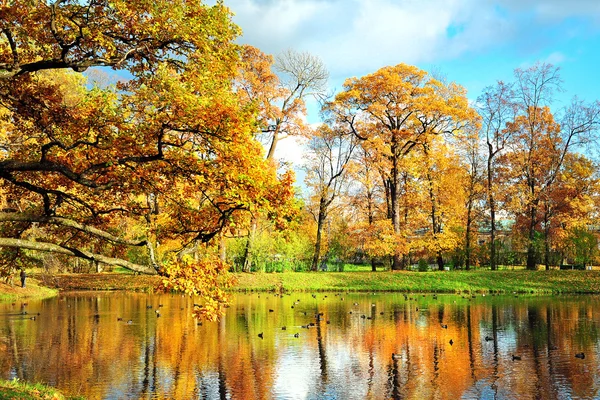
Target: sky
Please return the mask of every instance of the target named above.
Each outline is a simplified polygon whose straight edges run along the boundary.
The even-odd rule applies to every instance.
[[[429,72],[434,71],[467,88],[469,99],[474,101],[485,87],[499,80],[511,81],[514,68],[525,68],[539,62],[548,62],[560,67],[565,91],[561,96],[566,100],[576,95],[587,101],[600,100],[600,0],[323,0],[223,0],[234,14],[233,20],[244,31],[238,42],[255,46],[266,53],[274,55],[287,49],[310,53],[321,58],[330,72],[329,91],[338,92],[346,78],[363,76],[376,71],[381,67],[403,63],[414,65]],[[287,138],[279,147],[276,156],[298,164],[302,162],[298,145]],[[310,105],[308,119],[310,123],[318,123],[318,109]]]

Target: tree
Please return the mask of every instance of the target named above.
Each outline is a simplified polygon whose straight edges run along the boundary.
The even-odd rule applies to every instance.
[[[465,206],[466,210],[465,231],[465,242],[464,246],[465,256],[465,269],[469,270],[471,266],[473,245],[473,232],[477,232],[478,223],[481,218],[482,207],[480,204],[485,196],[485,176],[484,159],[480,150],[480,132],[478,127],[474,127],[468,131],[460,149],[466,175],[465,184]]]
[[[600,103],[586,104],[576,98],[571,103],[564,111],[560,124],[556,122],[549,106],[555,91],[560,89],[561,82],[558,68],[548,64],[537,64],[525,70],[519,69],[515,70],[515,96],[519,109],[519,115],[505,127],[512,134],[511,145],[511,153],[508,157],[511,161],[513,171],[520,175],[520,180],[527,188],[523,211],[527,216],[527,269],[536,269],[536,254],[535,243],[540,221],[539,209],[555,185],[568,154],[574,149],[592,142],[600,125]]]
[[[280,140],[292,136],[307,135],[309,131],[305,123],[304,118],[306,113],[305,104],[306,99],[311,96],[322,97],[324,92],[328,77],[328,72],[320,59],[308,53],[300,53],[290,50],[278,55],[274,61],[272,57],[251,46],[244,46],[242,56],[243,62],[239,79],[237,83],[248,102],[254,105],[258,111],[257,128],[257,137],[263,140],[265,145],[268,149],[266,159],[276,164],[274,159],[277,146]],[[251,219],[243,265],[243,269],[249,272],[252,262],[253,240],[257,227],[257,219],[255,215]]]
[[[208,315],[224,300],[223,294],[208,290],[216,285],[225,265],[213,262],[208,247],[202,258],[182,264],[175,254],[189,244],[208,243],[239,214],[276,204],[290,193],[290,180],[277,180],[275,169],[264,162],[263,149],[254,138],[256,111],[233,87],[239,68],[239,47],[232,42],[240,31],[231,21],[230,12],[221,4],[156,2],[144,5],[144,13],[140,15],[139,4],[122,1],[56,1],[52,3],[15,1],[2,10],[0,50],[0,146],[3,150],[0,171],[3,184],[2,246],[55,252],[125,267],[139,272],[167,274],[185,292],[206,295]],[[112,88],[88,88],[80,77],[81,71],[93,66],[107,66],[130,73],[131,78]],[[124,218],[147,227],[145,234],[125,238],[115,229]],[[125,259],[129,246],[147,246],[148,252],[140,264]],[[156,243],[176,242],[173,251],[162,252],[164,259],[157,259]],[[44,236],[32,236],[30,227],[43,224]]]
[[[377,169],[375,150],[368,147],[368,142],[362,142],[357,149],[356,154],[348,171],[351,180],[355,182],[348,197],[352,207],[358,214],[353,227],[354,237],[357,244],[366,255],[370,256],[372,271],[376,273],[376,257],[382,257],[393,253],[393,236],[387,215],[384,189],[380,183],[380,173]]]
[[[311,267],[311,271],[317,271],[321,255],[322,231],[332,204],[340,194],[346,183],[347,176],[346,171],[353,154],[356,144],[356,138],[352,135],[342,134],[334,128],[325,125],[321,125],[309,143],[309,160],[305,167],[307,173],[306,182],[313,192],[314,203],[319,205],[315,208],[313,215],[317,224],[317,230],[314,253]]]
[[[481,118],[483,135],[485,136],[485,140],[487,151],[487,177],[486,184],[487,200],[490,216],[490,266],[492,270],[497,270],[496,232],[497,194],[499,190],[496,173],[497,161],[499,155],[501,155],[510,139],[511,131],[505,129],[505,125],[513,119],[517,111],[517,106],[514,100],[514,96],[512,85],[499,81],[495,87],[487,87],[477,101],[478,111]]]
[[[444,84],[432,78],[425,72],[415,67],[402,64],[391,67],[385,67],[372,74],[359,78],[348,79],[344,84],[344,88],[326,108],[336,116],[339,125],[355,135],[361,140],[370,141],[378,148],[380,156],[379,162],[385,172],[384,183],[389,199],[391,220],[394,232],[398,237],[402,234],[403,226],[401,210],[402,182],[402,159],[431,136],[457,133],[474,115],[468,104],[464,90],[456,84]],[[393,270],[402,269],[402,252],[397,250],[393,256]]]
[[[457,229],[464,219],[465,187],[466,174],[460,162],[451,145],[444,143],[441,137],[431,137],[429,141],[421,144],[423,150],[418,155],[418,170],[423,206],[421,210],[423,223],[422,228],[424,233],[416,241],[430,254],[434,254],[439,270],[443,270],[445,263],[443,258],[445,253],[456,248],[461,240]]]

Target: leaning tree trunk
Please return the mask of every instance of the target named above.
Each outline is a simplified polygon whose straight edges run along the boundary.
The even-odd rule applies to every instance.
[[[250,272],[252,266],[253,250],[257,226],[257,220],[254,216],[251,222],[251,226],[248,234],[248,238],[246,244],[242,266],[242,272]]]
[[[311,267],[311,271],[317,271],[320,258],[321,247],[322,237],[322,230],[325,222],[326,216],[326,207],[324,199],[321,199],[319,207],[319,212],[317,220],[317,232],[314,252]]]

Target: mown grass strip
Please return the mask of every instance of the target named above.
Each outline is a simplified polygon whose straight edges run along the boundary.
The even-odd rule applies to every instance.
[[[474,292],[523,293],[549,294],[554,293],[593,293],[600,294],[600,271],[454,271],[450,272],[338,272],[330,273],[308,272],[235,274],[237,284],[233,289],[239,291],[265,291],[276,290],[299,291],[338,291],[342,290],[359,291],[437,292],[442,293]]]

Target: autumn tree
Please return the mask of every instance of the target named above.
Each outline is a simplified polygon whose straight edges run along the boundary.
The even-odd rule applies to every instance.
[[[371,260],[371,268],[374,273],[377,267],[376,258],[383,257],[393,253],[394,243],[394,237],[387,213],[385,190],[381,184],[381,176],[378,168],[376,150],[369,147],[369,143],[364,141],[359,143],[352,161],[352,165],[348,170],[349,178],[354,182],[347,197],[347,201],[355,211],[352,226],[353,237],[357,248],[365,255],[369,256]]]
[[[465,95],[464,89],[455,84],[444,84],[415,67],[402,64],[391,67],[385,67],[372,74],[359,78],[348,79],[344,84],[343,89],[327,107],[337,118],[337,123],[363,141],[371,141],[377,144],[384,171],[385,186],[389,197],[390,217],[395,235],[401,236],[403,229],[401,209],[402,165],[403,158],[431,136],[457,133],[473,115]],[[405,267],[402,262],[402,252],[399,247],[393,254],[393,269],[397,270]]]
[[[352,135],[343,133],[324,124],[319,127],[308,146],[308,160],[304,168],[307,172],[306,181],[307,185],[311,191],[315,206],[312,213],[317,225],[317,230],[314,253],[311,265],[311,271],[317,271],[321,256],[322,232],[333,202],[339,197],[347,182],[347,168],[356,146],[356,137]]]
[[[519,69],[515,70],[515,98],[520,112],[513,121],[508,123],[506,129],[511,135],[511,152],[506,156],[511,165],[511,169],[517,178],[517,187],[523,184],[521,216],[526,219],[527,248],[527,269],[536,269],[537,260],[536,253],[536,237],[540,232],[539,224],[541,223],[540,208],[549,196],[564,167],[566,156],[574,150],[592,142],[600,125],[600,103],[587,104],[575,98],[563,111],[558,123],[549,107],[552,102],[554,92],[560,89],[561,82],[558,68],[548,64],[537,64],[525,70]]]
[[[589,243],[587,239],[589,227],[594,225],[595,198],[598,192],[597,166],[590,160],[581,154],[570,153],[565,156],[563,168],[542,204],[541,226],[544,240],[544,253],[543,261],[548,271],[551,263],[550,256],[551,251],[556,251],[560,256],[562,264],[562,254],[571,252],[573,248],[568,244],[577,244],[574,249],[585,250],[577,245]],[[579,239],[584,239],[580,243]]]
[[[275,152],[279,141],[288,137],[309,136],[309,130],[305,122],[306,110],[305,102],[310,97],[323,98],[328,78],[328,73],[322,61],[317,57],[305,52],[300,53],[292,50],[287,50],[274,58],[251,46],[244,46],[242,54],[242,64],[239,77],[236,84],[249,103],[258,109],[257,130],[257,136],[268,149],[266,159],[276,164],[275,159]],[[249,271],[252,263],[253,240],[257,227],[257,216],[254,216],[250,222],[243,265],[244,271]]]
[[[421,143],[422,150],[416,156],[419,191],[422,195],[420,211],[420,223],[422,234],[413,240],[421,248],[435,257],[439,270],[443,270],[445,264],[444,255],[454,249],[458,248],[462,240],[458,229],[462,224],[464,217],[465,187],[463,183],[466,179],[465,171],[458,158],[452,144],[444,142],[441,137],[431,136],[429,141]]]
[[[288,196],[290,180],[277,180],[274,167],[265,164],[262,146],[255,140],[256,110],[233,88],[239,69],[240,48],[232,42],[240,31],[231,21],[230,11],[221,4],[156,2],[145,4],[141,14],[139,4],[122,1],[79,2],[75,1],[35,2],[14,1],[2,8],[0,50],[0,145],[3,149],[0,170],[2,182],[1,246],[55,252],[152,274],[168,274],[175,289],[206,295],[208,315],[225,299],[217,281],[226,266],[207,257],[182,263],[174,255],[190,243],[209,243],[239,213],[267,207]],[[111,88],[87,87],[79,73],[97,65],[128,72],[130,78]],[[156,218],[149,231],[129,238],[114,228],[125,218],[142,221]],[[145,247],[149,250],[140,263],[131,263],[125,254],[130,246]],[[161,261],[152,245],[172,240],[179,245]],[[31,236],[30,226],[43,226],[44,235]]]
[[[472,261],[473,243],[478,231],[478,226],[481,221],[481,215],[483,211],[482,202],[485,196],[485,177],[486,173],[485,164],[485,159],[480,149],[481,143],[480,131],[478,126],[474,125],[467,132],[464,139],[458,149],[465,173],[464,180],[464,190],[465,196],[464,205],[466,210],[466,214],[464,226],[465,236],[464,240],[465,268],[467,270],[471,269]]]

